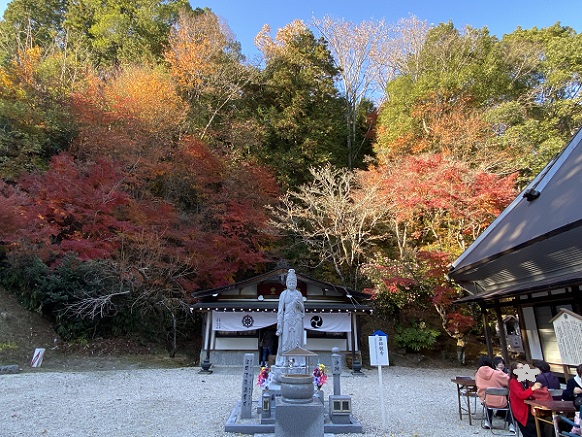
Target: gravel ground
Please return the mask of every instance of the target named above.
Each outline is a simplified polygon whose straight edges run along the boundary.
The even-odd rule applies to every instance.
[[[86,372],[59,372],[35,371],[11,375],[0,375],[0,436],[88,437],[93,436],[120,437],[179,437],[192,436],[209,437],[216,436],[233,437],[241,434],[223,432],[225,423],[241,395],[242,373],[241,368],[227,367],[214,367],[212,375],[200,374],[197,367],[174,369],[109,370]],[[382,368],[384,406],[386,426],[383,430],[378,373],[376,369],[366,370],[364,376],[353,376],[347,371],[341,377],[341,393],[351,395],[354,416],[361,422],[364,434],[336,434],[345,437],[376,436],[399,437],[465,437],[469,435],[488,435],[489,431],[481,429],[478,419],[470,427],[467,418],[459,419],[457,407],[456,387],[450,380],[453,376],[470,374],[472,369],[426,369],[393,366]],[[333,390],[332,378],[324,388],[326,396]],[[253,392],[253,399],[258,400],[261,390],[257,387]]]

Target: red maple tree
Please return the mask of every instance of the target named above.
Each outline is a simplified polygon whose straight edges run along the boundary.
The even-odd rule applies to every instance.
[[[380,181],[384,191],[385,204],[391,210],[394,233],[402,256],[408,247],[438,249],[457,255],[468,246],[491,222],[516,195],[515,182],[517,174],[502,177],[476,169],[442,154],[425,154],[416,156],[411,156],[373,168],[367,176],[374,181]]]

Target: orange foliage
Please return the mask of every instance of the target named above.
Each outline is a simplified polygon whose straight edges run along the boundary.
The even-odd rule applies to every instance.
[[[495,147],[494,134],[488,123],[484,120],[482,112],[474,107],[472,99],[466,96],[443,95],[435,92],[416,105],[411,112],[413,127],[405,133],[391,140],[386,139],[388,132],[385,127],[378,127],[378,143],[383,145],[381,159],[385,162],[403,157],[410,154],[435,153],[446,155],[458,161],[464,161],[483,169],[494,168],[510,158],[506,152]]]
[[[173,84],[166,75],[157,70],[153,70],[145,67],[128,67],[122,71],[120,75],[105,84],[104,91],[111,112],[119,118],[127,120],[137,120],[142,128],[150,133],[163,132],[177,132],[185,118],[188,108],[186,104],[177,93]]]
[[[0,97],[8,102],[15,101],[22,105],[21,109],[26,108],[25,111],[20,110],[18,114],[19,122],[25,125],[35,125],[39,117],[37,105],[39,101],[39,96],[34,94],[40,91],[45,94],[46,90],[39,83],[39,79],[38,74],[43,55],[41,47],[32,47],[25,50],[19,50],[10,63],[4,65],[0,67]]]
[[[72,95],[73,104],[81,123],[105,127],[109,130],[122,123],[126,127],[136,124],[135,128],[139,128],[148,133],[153,134],[159,131],[166,132],[173,132],[178,130],[186,115],[188,108],[187,104],[180,98],[169,78],[159,71],[145,67],[129,66],[108,78],[101,78],[94,74],[87,75],[85,88],[81,91]]]
[[[220,28],[217,17],[211,12],[207,11],[195,16],[182,14],[169,39],[169,48],[165,54],[165,58],[171,68],[171,75],[180,86],[186,88],[198,88],[204,83],[205,78],[216,71],[216,61],[226,44],[226,39]]]
[[[12,61],[12,65],[15,71],[16,76],[23,82],[30,86],[32,86],[35,82],[35,75],[38,69],[42,54],[42,49],[37,46],[28,48],[25,50],[19,50],[16,57]]]
[[[160,72],[146,67],[129,67],[110,77],[104,78],[88,74],[85,89],[71,96],[73,110],[80,123],[80,132],[76,141],[77,155],[92,158],[102,156],[108,156],[127,165],[141,164],[147,166],[157,162],[169,152],[175,137],[180,131],[188,109],[187,105],[178,95],[169,78]]]
[[[487,123],[482,119],[482,115],[472,107],[471,99],[467,97],[450,97],[433,95],[415,108],[413,116],[423,121],[423,125],[426,126],[426,140],[431,146],[422,150],[452,155],[459,159],[463,159],[467,154],[486,141],[487,136],[491,134]]]

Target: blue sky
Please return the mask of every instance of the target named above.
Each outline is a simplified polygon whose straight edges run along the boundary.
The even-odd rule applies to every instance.
[[[400,19],[414,15],[430,24],[452,21],[455,26],[460,29],[467,25],[479,28],[486,26],[491,33],[499,37],[512,32],[519,26],[525,29],[547,27],[559,22],[564,25],[574,28],[578,33],[582,31],[582,0],[409,0],[255,0],[251,1],[237,0],[190,0],[192,7],[209,7],[218,15],[224,18],[242,46],[243,53],[248,56],[257,53],[253,40],[264,24],[270,24],[273,35],[280,28],[297,18],[308,24],[312,17],[321,18],[326,15],[354,22],[373,19],[378,20],[383,18],[389,23],[395,23]]]
[[[389,23],[395,23],[401,18],[406,18],[412,14],[434,25],[451,20],[458,29],[470,25],[477,28],[487,27],[491,33],[500,37],[507,33],[511,33],[519,26],[525,29],[547,27],[557,22],[575,29],[579,34],[582,30],[582,0],[576,0],[286,0],[190,0],[192,7],[209,7],[218,15],[224,18],[242,45],[242,50],[245,55],[252,57],[257,52],[253,42],[255,36],[264,24],[269,24],[273,32],[296,19],[302,19],[307,25],[312,17],[322,18],[325,14],[355,22],[373,19],[384,19]],[[0,11],[3,15],[8,1],[0,0]]]

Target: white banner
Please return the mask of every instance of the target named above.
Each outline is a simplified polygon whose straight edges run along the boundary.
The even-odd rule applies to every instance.
[[[212,326],[214,331],[245,331],[259,329],[272,325],[277,323],[276,313],[272,312],[232,312],[212,311]]]
[[[304,329],[328,332],[351,332],[351,328],[350,313],[336,314],[320,313],[312,314],[306,314],[304,318]]]
[[[212,311],[212,327],[214,331],[243,331],[259,329],[276,324],[277,313],[273,312],[234,312]],[[314,313],[305,314],[304,321],[304,329],[326,332],[351,332],[351,319],[349,313],[342,314]]]

